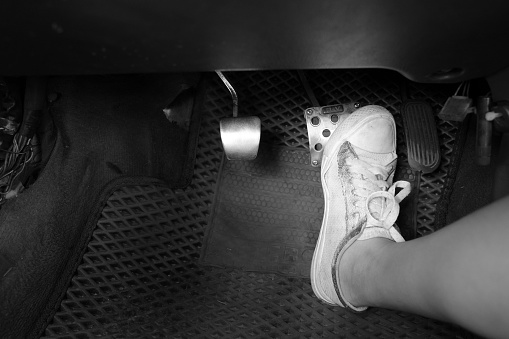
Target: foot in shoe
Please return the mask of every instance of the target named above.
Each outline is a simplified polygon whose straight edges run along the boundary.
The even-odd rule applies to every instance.
[[[379,271],[376,266],[378,265],[381,254],[386,246],[391,246],[394,242],[391,240],[381,237],[376,237],[370,239],[359,241],[355,241],[345,252],[339,263],[339,268],[338,275],[341,276],[341,289],[346,300],[353,305],[372,305],[371,298],[373,294],[373,281],[371,272]]]
[[[346,250],[357,241],[375,238],[384,238],[398,242],[404,241],[394,224],[399,212],[399,202],[410,192],[410,183],[403,182],[392,183],[397,160],[396,149],[396,135],[394,119],[387,110],[379,106],[366,106],[351,114],[334,132],[324,150],[321,173],[322,186],[324,191],[325,205],[323,222],[312,262],[311,273],[311,281],[313,289],[318,298],[329,304],[343,306],[359,312],[367,308],[354,306],[346,296],[342,288],[343,272],[356,273],[349,268],[339,265]],[[349,290],[348,296],[356,299],[354,291]],[[398,186],[402,190],[396,195]]]

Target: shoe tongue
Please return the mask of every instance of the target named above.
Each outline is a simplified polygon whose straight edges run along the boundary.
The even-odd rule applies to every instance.
[[[359,159],[368,163],[374,165],[380,166],[386,169],[389,175],[389,178],[378,178],[380,179],[388,181],[388,185],[392,185],[392,175],[395,169],[397,156],[393,153],[380,153],[370,152],[358,147],[352,145],[352,148]],[[375,198],[369,202],[369,208],[373,216],[377,219],[381,217],[381,210],[383,202],[382,203],[383,198]]]
[[[358,147],[351,145],[356,154],[359,159],[364,161],[370,164],[381,166],[387,169],[390,174],[394,168],[395,164],[392,163],[398,158],[394,153],[378,153],[370,152]]]

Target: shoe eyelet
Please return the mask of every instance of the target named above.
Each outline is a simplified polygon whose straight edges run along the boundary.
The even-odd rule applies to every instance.
[[[353,214],[352,212],[352,218],[354,221],[354,223],[357,223],[360,219],[360,214],[358,212],[354,212]]]

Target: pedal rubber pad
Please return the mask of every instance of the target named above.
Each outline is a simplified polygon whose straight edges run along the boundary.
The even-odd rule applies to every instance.
[[[440,164],[440,151],[439,140],[433,111],[431,107],[428,103],[421,101],[408,101],[402,104],[401,111],[408,152],[408,161],[411,168],[420,171],[425,174],[433,172]]]
[[[357,108],[355,103],[349,103],[347,104],[340,104],[328,106],[314,107],[307,108],[304,113],[306,119],[309,143],[310,151],[311,166],[316,167],[320,166],[323,154],[323,150],[330,136],[334,131],[343,121],[351,113]]]

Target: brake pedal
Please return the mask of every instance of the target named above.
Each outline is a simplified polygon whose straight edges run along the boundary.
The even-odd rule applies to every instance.
[[[438,135],[432,107],[427,103],[422,101],[407,101],[402,105],[401,112],[406,139],[408,154],[408,161],[411,168],[420,171],[425,174],[433,172],[440,165],[440,148]]]
[[[330,136],[346,117],[358,108],[358,104],[353,103],[347,104],[340,104],[328,106],[315,107],[311,107],[305,110],[304,113],[306,119],[309,142],[311,164],[314,168],[320,166],[323,154],[323,149],[327,143]]]

